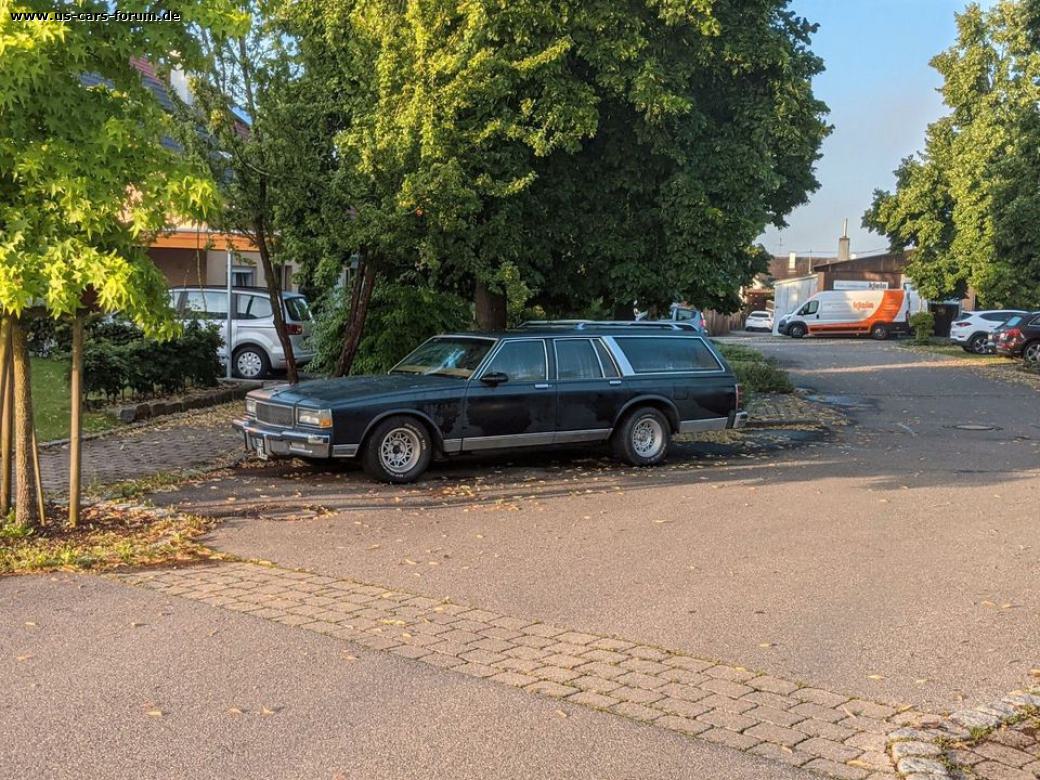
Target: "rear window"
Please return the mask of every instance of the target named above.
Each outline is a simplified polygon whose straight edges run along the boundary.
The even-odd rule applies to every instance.
[[[1009,327],[1013,327],[1018,325],[1022,322],[1024,318],[1020,315],[1015,315],[1006,320],[1004,324]]]
[[[769,316],[767,312],[763,311],[752,311],[749,316],[759,318],[766,318]]]
[[[555,344],[556,350],[558,379],[562,380],[577,379],[597,379],[602,377],[600,362],[590,340],[586,339],[569,339],[565,340],[557,340]]]
[[[310,321],[312,317],[308,302],[304,297],[290,297],[285,299],[285,303],[290,319],[302,322]]]
[[[620,337],[615,340],[636,373],[650,373],[719,370],[721,366],[705,343],[698,338]]]

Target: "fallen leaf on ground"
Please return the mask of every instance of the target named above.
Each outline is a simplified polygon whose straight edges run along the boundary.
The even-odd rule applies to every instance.
[[[158,718],[163,716],[164,712],[160,709],[151,709],[146,711],[146,715],[150,717]]]

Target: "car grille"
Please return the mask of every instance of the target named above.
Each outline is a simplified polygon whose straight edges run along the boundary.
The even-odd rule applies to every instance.
[[[294,423],[294,409],[292,406],[264,403],[257,403],[257,419],[261,422],[284,427],[291,427]]]

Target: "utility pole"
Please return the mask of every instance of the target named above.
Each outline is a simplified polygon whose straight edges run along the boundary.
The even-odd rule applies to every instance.
[[[232,296],[232,252],[230,246],[228,246],[226,259],[227,273],[226,283],[227,305],[226,334],[225,342],[226,362],[226,378],[230,380],[232,376],[232,307],[233,303]]]

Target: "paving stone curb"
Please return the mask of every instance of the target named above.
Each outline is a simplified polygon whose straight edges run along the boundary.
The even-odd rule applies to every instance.
[[[1029,714],[1040,711],[1040,687],[1026,690],[1016,690],[996,701],[952,713],[948,718],[923,717],[915,727],[896,729],[887,735],[887,751],[900,776],[906,780],[963,780],[976,777],[1017,779],[1031,777],[1040,778],[1040,742],[1034,749],[1033,756],[1023,753],[1021,760],[1010,765],[1001,761],[999,753],[988,762],[997,765],[982,776],[972,767],[983,759],[982,755],[973,760],[971,747],[983,741],[987,735]],[[1031,757],[1036,764],[1032,770],[1019,770],[1029,764]]]
[[[529,693],[609,713],[657,728],[713,742],[827,776],[849,780],[896,780],[896,768],[887,751],[889,732],[917,724],[925,715],[908,707],[875,702],[742,667],[618,637],[582,631],[363,582],[248,562],[225,563],[107,574],[121,582],[321,634],[458,673],[521,689]]]

